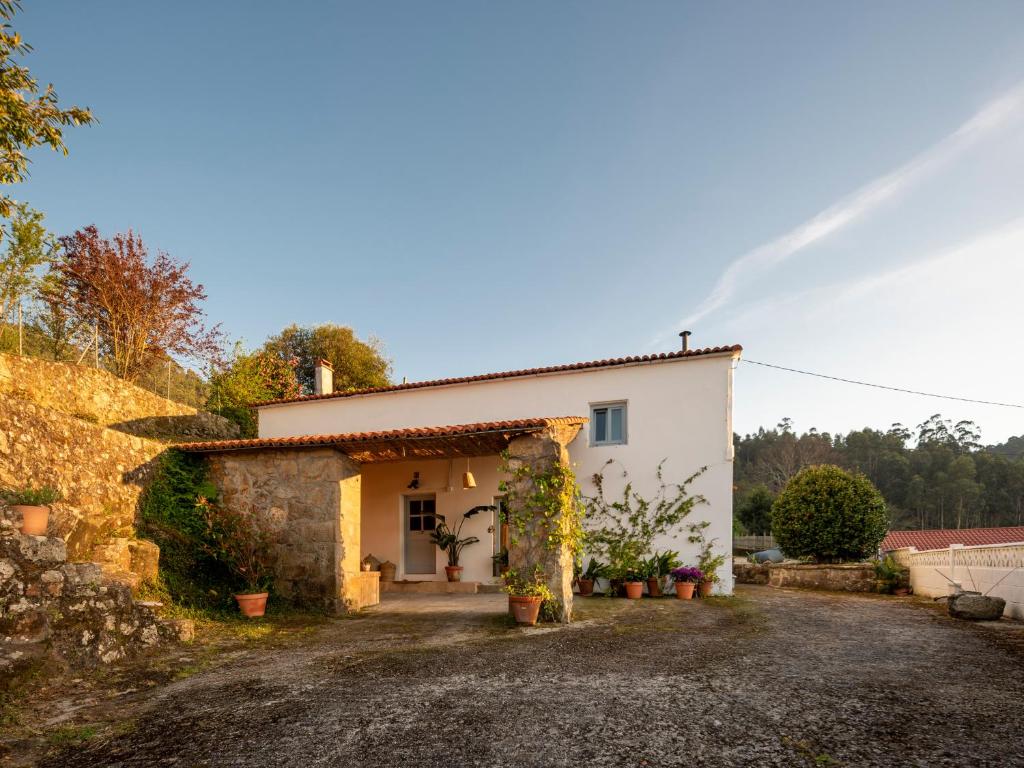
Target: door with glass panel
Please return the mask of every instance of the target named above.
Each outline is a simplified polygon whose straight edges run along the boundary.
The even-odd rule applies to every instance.
[[[436,526],[435,512],[436,504],[434,495],[405,496],[404,524],[405,528],[405,573],[409,575],[427,575],[436,573],[436,555],[437,549],[430,537]]]

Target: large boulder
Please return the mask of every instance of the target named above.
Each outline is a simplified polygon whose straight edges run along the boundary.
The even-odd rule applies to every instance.
[[[967,620],[982,621],[998,620],[1002,616],[1006,602],[1003,598],[983,595],[978,593],[967,592],[950,596],[948,600],[948,613],[955,618]]]

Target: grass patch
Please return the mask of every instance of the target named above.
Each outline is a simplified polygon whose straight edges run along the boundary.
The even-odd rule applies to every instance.
[[[55,747],[62,747],[82,745],[92,739],[99,733],[99,729],[95,726],[91,725],[84,725],[82,726],[64,726],[57,729],[46,734],[47,743]]]

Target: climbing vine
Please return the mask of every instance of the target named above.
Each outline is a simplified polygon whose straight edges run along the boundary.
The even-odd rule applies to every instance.
[[[586,498],[586,517],[593,521],[588,536],[591,550],[607,559],[613,578],[622,578],[638,570],[641,558],[651,550],[655,539],[676,529],[698,504],[707,503],[702,495],[691,495],[688,488],[708,467],[703,467],[679,483],[666,483],[663,474],[664,460],[658,464],[655,473],[659,486],[655,494],[648,499],[635,490],[628,472],[623,467],[621,475],[626,481],[622,491],[616,498],[608,499],[605,488],[606,472],[615,461],[611,459],[591,478],[597,490],[596,496]]]
[[[509,526],[510,544],[514,544],[529,533],[543,539],[546,549],[557,551],[563,546],[567,547],[574,559],[583,549],[584,540],[582,496],[573,469],[559,462],[538,471],[527,462],[511,459],[507,450],[501,454],[501,471],[507,475],[498,488],[505,495],[504,520]]]

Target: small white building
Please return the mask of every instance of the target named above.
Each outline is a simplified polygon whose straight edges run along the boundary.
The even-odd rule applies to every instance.
[[[707,501],[695,508],[687,522],[709,521],[706,536],[731,564],[733,457],[732,424],[733,371],[742,349],[738,345],[511,371],[349,392],[332,392],[330,369],[324,365],[317,370],[318,393],[258,405],[259,436],[251,446],[269,448],[288,445],[285,439],[318,436],[317,444],[350,444],[353,436],[390,431],[423,429],[435,439],[449,426],[481,436],[495,423],[570,416],[586,422],[567,448],[584,496],[596,492],[591,478],[611,460],[606,488],[611,495],[621,489],[623,469],[641,495],[652,496],[660,489],[655,473],[662,461],[665,482],[677,483],[706,467],[691,487]],[[402,447],[400,456],[361,465],[359,555],[396,563],[399,581],[445,581],[446,558],[429,539],[438,514],[456,524],[464,512],[479,505],[501,508],[499,457],[455,450],[438,458],[408,456]],[[481,539],[462,552],[463,580],[482,583],[497,582],[498,568],[493,556],[502,551],[505,536],[497,510],[488,510],[468,520],[461,533]],[[688,565],[696,562],[696,547],[688,542],[685,528],[657,543],[658,550],[677,550]],[[732,569],[728,564],[720,570],[720,592],[732,592]],[[238,450],[238,441],[211,448]],[[471,473],[475,487],[465,487],[464,474]]]

